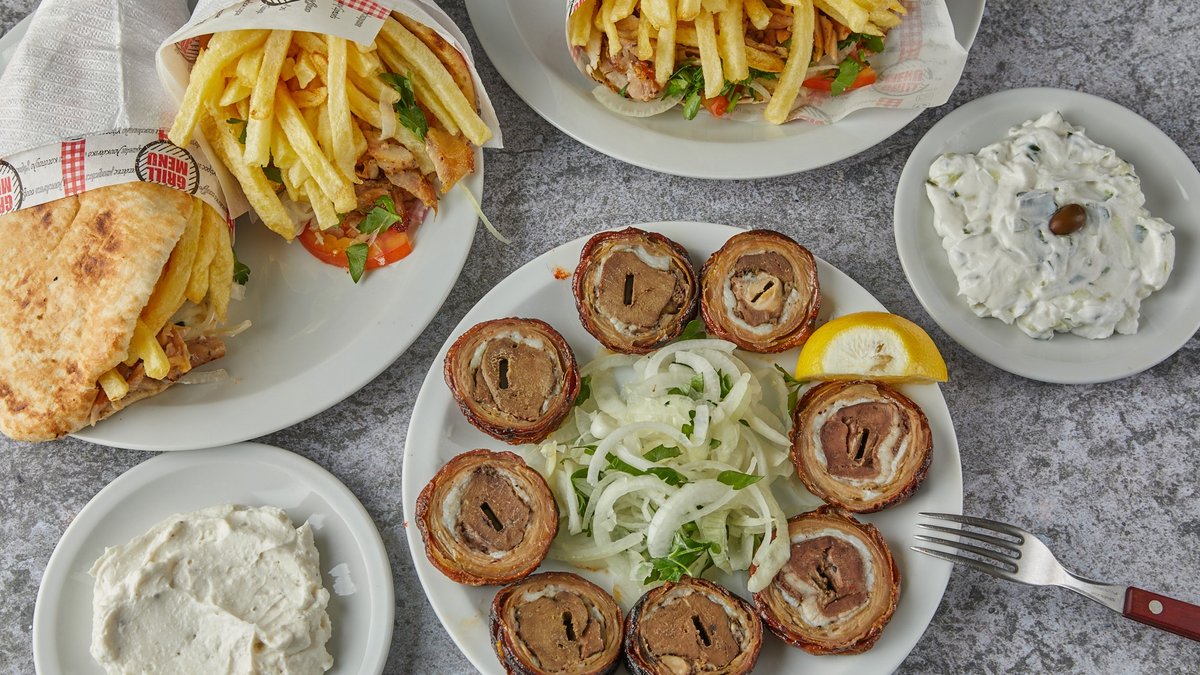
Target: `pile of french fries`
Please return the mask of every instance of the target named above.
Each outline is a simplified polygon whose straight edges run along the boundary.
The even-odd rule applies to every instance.
[[[240,30],[213,34],[197,59],[169,138],[178,145],[187,145],[198,126],[217,155],[241,185],[249,203],[268,227],[290,241],[305,223],[294,223],[277,193],[284,191],[291,202],[309,204],[321,230],[337,227],[340,215],[357,209],[355,165],[368,147],[363,125],[369,125],[385,138],[394,138],[414,155],[423,174],[434,175],[436,167],[424,136],[397,122],[393,109],[402,95],[380,76],[388,72],[407,77],[428,127],[482,146],[492,134],[477,112],[472,81],[457,81],[430,43],[432,30],[396,12],[387,19],[374,43],[364,46],[332,35],[286,30]],[[443,180],[442,193],[450,188]]]
[[[881,36],[899,24],[906,9],[896,0],[583,0],[568,20],[568,43],[573,47],[584,47],[590,53],[599,53],[602,43],[607,46],[609,56],[614,58],[622,47],[622,32],[631,31],[636,34],[636,58],[653,62],[656,82],[664,85],[677,69],[677,64],[697,49],[704,78],[705,97],[717,97],[727,82],[742,82],[750,76],[750,69],[779,74],[763,117],[775,125],[786,121],[799,94],[817,47],[817,54],[831,53],[829,31],[823,32],[818,17],[830,20],[850,32]],[[764,31],[776,24],[787,27],[774,32],[787,37],[766,45],[747,38],[747,28]]]
[[[140,314],[124,364],[131,367],[142,360],[145,376],[158,381],[168,376],[172,365],[157,337],[187,300],[198,306],[207,304],[219,324],[225,322],[232,291],[235,260],[232,249],[229,227],[223,218],[210,206],[198,198],[193,197],[193,207],[186,227],[165,265],[147,304]],[[115,367],[100,376],[99,383],[110,401],[117,402],[128,394],[129,386],[124,376]],[[179,366],[187,370],[191,365],[180,361]]]

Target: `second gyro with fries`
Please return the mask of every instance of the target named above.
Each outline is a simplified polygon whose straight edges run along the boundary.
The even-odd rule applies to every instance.
[[[476,170],[476,150],[494,135],[480,113],[480,98],[468,59],[436,30],[401,12],[390,12],[372,41],[364,44],[331,34],[273,29],[229,30],[204,36],[169,138],[183,144],[199,131],[241,187],[248,203],[267,227],[288,240],[298,237],[306,249],[321,261],[346,268],[356,283],[366,270],[395,263],[413,251],[415,230],[459,181]]]
[[[685,118],[693,119],[702,107],[715,117],[726,117],[740,105],[762,104],[762,119],[777,125],[794,118],[793,112],[817,95],[836,95],[874,83],[877,75],[869,60],[883,51],[888,31],[899,25],[907,10],[898,0],[583,0],[576,5],[567,22],[568,42],[581,69],[601,85],[594,94],[610,109],[633,116],[652,115],[681,104]]]

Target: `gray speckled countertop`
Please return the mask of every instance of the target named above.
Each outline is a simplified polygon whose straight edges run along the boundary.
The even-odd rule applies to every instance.
[[[1200,346],[1194,338],[1178,353],[1144,374],[1115,383],[1071,387],[1036,383],[1005,373],[973,356],[939,331],[911,294],[894,251],[891,214],[895,186],[909,151],[931,125],[958,105],[995,91],[1026,86],[1077,88],[1113,100],[1142,114],[1178,143],[1194,163],[1200,156],[1200,116],[1195,115],[1195,93],[1200,90],[1200,4],[1152,0],[1037,0],[990,3],[961,83],[949,104],[926,112],[892,138],[856,157],[816,171],[772,180],[713,183],[661,175],[622,164],[570,140],[530,110],[501,80],[476,42],[461,0],[441,2],[471,38],[505,132],[506,149],[487,152],[486,211],[516,242],[507,247],[479,233],[467,269],[443,310],[407,354],[357,394],[319,416],[261,440],[314,459],[351,487],[375,519],[391,557],[398,605],[388,673],[472,671],[433,614],[413,571],[402,524],[398,452],[423,375],[454,325],[489,288],[521,264],[560,243],[606,226],[664,219],[688,219],[772,227],[789,233],[852,276],[890,308],[929,328],[948,361],[952,379],[944,388],[961,445],[966,512],[1012,522],[1044,535],[1069,566],[1087,576],[1129,582],[1195,602],[1200,600],[1200,426],[1197,399]],[[1145,627],[1063,590],[1025,587],[956,568],[938,613],[900,672],[1198,672],[1200,644]],[[48,558],[67,524],[98,490],[150,455],[94,446],[75,440],[32,446],[0,439],[0,673],[32,673],[31,626],[37,589]],[[0,30],[7,31],[36,5],[35,0],[0,0]]]

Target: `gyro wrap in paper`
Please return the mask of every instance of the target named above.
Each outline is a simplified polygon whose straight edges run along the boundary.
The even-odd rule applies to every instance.
[[[158,77],[176,102],[181,101],[188,83],[190,70],[199,52],[199,37],[217,32],[248,29],[278,29],[313,32],[333,35],[362,44],[373,43],[390,11],[398,11],[431,28],[464,55],[469,65],[478,101],[480,116],[494,134],[484,147],[503,148],[500,124],[478,73],[469,44],[461,31],[437,5],[423,0],[301,0],[200,0],[190,20],[162,43],[157,52]],[[222,165],[216,168],[230,197],[230,212],[235,218],[250,210],[237,183]]]
[[[960,78],[967,59],[967,51],[956,39],[946,0],[901,0],[907,12],[900,24],[887,33],[884,52],[870,56],[870,64],[878,73],[878,80],[872,85],[833,96],[828,92],[806,90],[809,95],[799,97],[787,121],[800,120],[815,124],[827,124],[838,121],[855,111],[868,108],[921,109],[942,105],[948,100]],[[733,120],[766,123],[762,118],[762,106],[743,103],[728,116]],[[574,62],[582,73],[587,74],[587,57],[585,48],[568,46]],[[581,5],[581,0],[567,0],[568,19]]]
[[[186,0],[45,0],[34,14],[28,30],[0,79],[0,216],[98,188],[140,181],[160,184],[193,194],[207,202],[223,217],[227,215],[225,194],[203,144],[193,141],[184,149],[165,139],[176,108],[159,83],[154,67],[154,45],[187,18]]]

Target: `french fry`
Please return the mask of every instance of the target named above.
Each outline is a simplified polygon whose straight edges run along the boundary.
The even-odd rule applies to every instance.
[[[242,85],[253,89],[257,81],[257,74],[261,66],[263,55],[263,50],[260,46],[239,59],[235,67],[235,77]],[[268,31],[269,34],[274,31]]]
[[[655,47],[651,37],[657,34],[653,28],[650,21],[643,18],[639,20],[637,42],[637,57],[641,60],[649,60],[654,57]]]
[[[710,98],[718,96],[724,85],[724,77],[715,28],[714,18],[711,12],[703,10],[696,17],[694,22],[701,63],[705,84],[705,97]]]
[[[760,50],[748,45],[746,47],[746,55],[748,66],[753,69],[765,72],[776,73],[782,72],[785,64],[784,60],[774,53]]]
[[[814,0],[793,0],[796,4],[793,11],[793,34],[791,46],[784,68],[778,79],[778,83],[764,113],[764,119],[773,124],[781,124],[785,122],[799,93],[808,70],[813,48],[813,35],[815,20]]]
[[[869,13],[852,0],[813,0],[813,4],[836,21],[846,26],[855,32],[866,32],[869,21]]]
[[[347,94],[347,73],[348,67],[347,40],[334,36],[327,36],[327,44],[329,55],[329,68],[327,77],[329,122],[331,128],[334,164],[349,180],[354,180],[357,156],[354,151],[351,114]]]
[[[724,68],[724,78],[729,81],[735,82],[743,80],[749,77],[749,72],[746,55],[743,13],[740,0],[736,0],[733,7],[716,15],[719,26],[719,36],[718,41]]]
[[[221,95],[219,101],[219,105],[223,107],[232,105],[238,102],[246,99],[250,96],[252,89],[244,85],[236,78],[229,79],[224,91]]]
[[[675,38],[677,26],[674,16],[674,7],[671,1],[662,3],[667,14],[666,19],[663,24],[659,27],[655,52],[655,80],[660,84],[664,84],[668,81],[675,70],[676,42]],[[643,0],[644,7],[647,0]]]
[[[571,46],[586,46],[592,31],[592,20],[596,11],[597,0],[583,0],[568,21],[568,41]]]
[[[732,0],[702,0],[702,7],[715,15],[723,11],[729,11],[732,7]]]
[[[212,261],[209,274],[210,280],[210,306],[214,312],[219,322],[224,323],[227,319],[228,307],[231,295],[233,280],[234,257],[229,229],[226,223],[222,222],[214,212],[209,209],[208,214],[215,221],[217,237],[216,252]]]
[[[751,22],[754,27],[759,30],[765,29],[769,23],[772,17],[772,13],[766,6],[763,0],[744,0],[745,11]]]
[[[202,211],[199,200],[194,200],[189,218],[182,234],[166,263],[158,281],[146,305],[141,312],[141,317],[155,336],[182,305],[185,299],[193,264],[197,251],[202,219]]]
[[[271,121],[276,85],[292,39],[292,32],[284,30],[273,30],[262,48],[262,59],[251,95],[246,137],[245,162],[253,166],[264,166],[268,164],[270,156],[269,150],[272,125]]]
[[[290,240],[295,235],[291,220],[260,167],[247,166],[242,160],[242,148],[233,135],[232,130],[221,115],[221,111],[214,108],[201,121],[202,130],[210,145],[224,164],[228,167],[241,186],[250,204],[269,228]]]
[[[293,37],[294,42],[299,45],[302,50],[310,55],[314,53],[323,54],[327,53],[327,44],[320,34],[309,32],[296,32]]]
[[[308,171],[321,187],[322,191],[330,198],[338,212],[345,213],[356,208],[357,202],[352,185],[347,178],[343,177],[323,154],[299,110],[282,83],[277,85],[276,102],[276,113],[283,129],[293,149],[298,155]],[[290,232],[284,237],[291,240],[292,228],[289,220],[286,227]]]
[[[384,67],[377,49],[367,52],[363,52],[357,49],[348,49],[348,62],[350,71],[361,77],[366,78],[376,77],[378,73],[384,70]]]
[[[98,381],[109,401],[117,401],[125,397],[129,391],[129,387],[127,382],[123,376],[115,368],[106,372],[100,376]]]
[[[209,282],[209,269],[213,258],[216,254],[217,239],[218,235],[212,225],[213,219],[205,217],[202,212],[199,240],[186,293],[187,299],[197,305],[202,303],[208,292]],[[194,208],[204,211],[212,209],[205,203],[194,197],[196,204]]]
[[[615,4],[621,0],[602,0],[601,8],[598,14],[602,28],[608,39],[608,52],[610,57],[614,58],[619,54],[622,47],[619,34],[613,17]]]
[[[430,85],[414,71],[410,75],[416,97],[421,100],[447,132],[453,135],[459,135],[461,130],[451,113],[433,93]]]
[[[295,76],[297,84],[303,89],[307,89],[312,81],[317,77],[318,72],[309,52],[305,51],[297,58],[295,68]],[[295,33],[298,36],[311,35],[307,33]]]
[[[280,79],[284,81],[292,80],[295,76],[295,58],[289,56],[284,59],[280,72]]]
[[[170,370],[170,362],[163,348],[158,341],[155,333],[139,318],[136,323],[130,346],[130,357],[125,364],[132,366],[140,357],[142,361],[145,374],[153,379],[161,379],[167,376]]]
[[[308,89],[304,89],[298,90],[292,93],[293,99],[298,107],[302,109],[319,107],[325,103],[328,97],[328,87],[320,86],[315,86]]]
[[[396,46],[400,54],[429,84],[433,91],[446,107],[459,125],[464,136],[477,146],[481,146],[491,138],[492,132],[475,111],[446,68],[427,46],[397,21],[390,19],[384,22],[381,35]]]
[[[634,9],[638,4],[638,0],[615,0],[610,11],[610,15],[609,19],[614,23],[632,15]]]
[[[217,33],[213,35],[204,51],[195,63],[177,115],[168,133],[168,138],[177,145],[185,148],[192,139],[195,128],[206,113],[204,101],[216,99],[224,86],[222,74],[224,68],[244,53],[259,46],[266,40],[268,31],[258,30],[246,30]]]
[[[679,0],[678,5],[678,20],[683,21],[694,21],[701,11],[701,0]]]
[[[335,227],[339,224],[339,218],[332,204],[321,191],[318,185],[310,178],[303,189],[306,196],[312,207],[319,229],[325,230]]]
[[[644,20],[649,20],[655,28],[661,29],[669,25],[674,26],[676,19],[674,9],[675,0],[642,0],[640,7],[641,9],[641,18]]]

